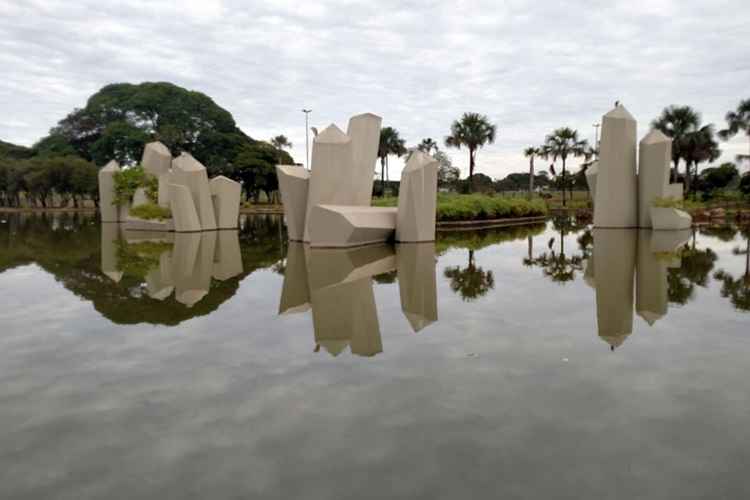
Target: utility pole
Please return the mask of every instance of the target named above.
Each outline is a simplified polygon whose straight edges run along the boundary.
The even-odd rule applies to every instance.
[[[599,123],[595,123],[592,125],[595,129],[595,141],[594,146],[596,153],[595,152],[597,160],[599,156],[599,137],[598,132],[600,125]]]
[[[305,168],[310,171],[309,158],[309,123],[308,119],[309,117],[309,113],[313,110],[309,109],[302,109],[302,112],[305,113],[305,120],[306,142],[306,159]]]

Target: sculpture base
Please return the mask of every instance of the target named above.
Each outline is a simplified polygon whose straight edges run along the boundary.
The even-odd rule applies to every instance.
[[[308,224],[310,239],[309,243],[311,247],[335,248],[352,247],[381,243],[392,239],[396,226],[397,208],[387,207],[372,207],[337,205],[317,205],[310,211]]]
[[[653,229],[656,230],[680,230],[689,229],[692,225],[692,219],[689,214],[681,210],[674,208],[651,207],[651,214]]]

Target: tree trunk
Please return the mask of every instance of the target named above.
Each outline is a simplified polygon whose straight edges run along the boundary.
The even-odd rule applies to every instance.
[[[474,267],[474,250],[469,250],[469,258],[468,267],[469,269],[473,269]]]
[[[563,207],[566,207],[566,159],[564,156],[562,159],[562,197]]]
[[[381,157],[381,197],[385,197],[385,168],[386,156],[382,156],[384,157]]]
[[[470,168],[469,177],[469,193],[473,193],[473,183],[474,161],[474,151],[471,147],[469,150],[470,159],[469,170]]]
[[[686,173],[684,179],[684,185],[685,197],[687,197],[690,192],[691,184],[690,180],[691,178],[691,170],[692,170],[690,162],[686,162]]]
[[[533,239],[532,235],[527,237],[528,251],[528,257],[529,261],[531,261],[533,257]]]
[[[534,189],[534,158],[533,154],[530,158],[530,167],[529,188],[529,198],[532,198]]]

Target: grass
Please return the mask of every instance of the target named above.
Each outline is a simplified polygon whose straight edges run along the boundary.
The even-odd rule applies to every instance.
[[[172,219],[171,209],[151,203],[147,203],[131,208],[129,214],[134,217],[149,220],[157,220]]]
[[[457,194],[439,193],[437,199],[437,221],[465,221],[542,216],[547,214],[547,207],[543,200],[537,199],[516,198],[478,194]],[[373,198],[373,206],[388,207],[398,206],[398,197]]]

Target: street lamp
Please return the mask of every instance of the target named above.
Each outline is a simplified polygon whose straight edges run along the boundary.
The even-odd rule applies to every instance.
[[[302,109],[302,112],[305,113],[305,119],[306,141],[306,162],[305,166],[309,171],[309,123],[308,119],[309,117],[309,113],[313,110],[309,109]]]
[[[599,139],[598,132],[600,125],[599,123],[595,123],[592,125],[595,129],[595,139],[594,148],[596,152],[595,154],[598,160],[599,152],[598,154],[599,146]]]

